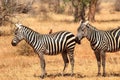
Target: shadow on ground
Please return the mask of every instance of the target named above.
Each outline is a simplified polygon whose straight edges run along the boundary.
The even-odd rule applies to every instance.
[[[74,74],[71,76],[72,75],[68,73],[64,74],[64,76],[61,75],[63,74],[59,73],[55,73],[57,74],[49,74],[45,77],[53,78],[57,77],[73,77],[78,78],[82,78],[86,77],[86,75],[82,75],[78,73]],[[34,75],[34,77],[40,77],[40,75]]]
[[[55,73],[57,74],[49,74],[45,77],[52,78],[61,77],[70,77],[81,78],[85,78],[96,77],[98,76],[90,75],[92,76],[85,75],[78,73],[73,74],[73,76],[70,75],[72,74],[66,73],[68,74],[64,74],[64,76],[61,75],[63,74],[59,73]],[[107,76],[105,77],[114,77],[112,76],[116,77],[120,77],[120,73],[110,73],[105,75]],[[36,76],[38,75],[34,75],[34,77],[40,77],[40,75]],[[102,78],[102,75],[101,76]]]
[[[120,72],[118,73],[112,73],[106,75],[109,77],[111,76],[120,77]]]

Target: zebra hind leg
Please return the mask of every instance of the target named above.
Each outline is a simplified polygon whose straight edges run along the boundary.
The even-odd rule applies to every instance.
[[[62,56],[64,62],[64,66],[62,76],[64,76],[64,72],[66,68],[68,65],[69,61],[67,55],[68,54],[64,52],[63,51]]]
[[[71,76],[73,76],[74,66],[74,56],[73,51],[72,51],[68,52],[68,53],[71,66]]]

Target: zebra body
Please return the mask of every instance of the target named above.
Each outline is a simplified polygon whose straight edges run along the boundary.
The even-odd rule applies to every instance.
[[[71,75],[73,74],[74,62],[74,53],[73,55],[75,45],[76,43],[76,39],[74,35],[70,32],[64,31],[57,32],[52,34],[41,34],[37,32],[36,32],[29,28],[19,24],[16,24],[16,27],[18,27],[15,32],[15,37],[12,41],[12,45],[15,46],[22,40],[24,39],[27,43],[31,45],[31,46],[34,50],[37,54],[38,53],[40,60],[42,72],[41,78],[42,76],[42,79],[45,75],[46,74],[45,67],[46,66],[44,58],[44,54],[49,55],[58,55],[56,54],[61,53],[64,61],[64,65],[63,74],[65,69],[67,66],[70,59],[71,67]],[[69,61],[68,59],[67,55],[68,57],[69,55]]]
[[[93,49],[97,60],[98,66],[98,75],[102,74],[100,72],[101,65],[101,61],[102,61],[103,71],[103,76],[107,75],[105,73],[105,63],[106,57],[105,53],[108,52],[115,52],[120,50],[120,28],[117,28],[112,30],[102,31],[104,30],[99,30],[94,27],[87,22],[88,21],[84,22],[82,20],[80,27],[78,28],[78,32],[77,36],[79,40],[80,40],[85,37],[90,41],[90,44],[92,48]]]
[[[107,52],[114,52],[120,50],[120,28],[117,28],[117,29],[106,31],[99,30],[95,29],[91,29],[91,31],[92,33],[88,35],[87,39],[90,41],[91,45],[93,50],[103,50]]]
[[[26,39],[25,40],[32,46],[36,53],[37,52],[43,51],[44,52],[45,50],[45,54],[48,55],[55,55],[63,51],[67,48],[69,49],[71,46],[71,49],[74,49],[74,46],[71,45],[75,45],[75,38],[73,34],[69,32],[65,31],[61,31],[59,32],[54,33],[52,34],[42,34],[40,35],[39,33],[35,33],[38,35],[33,35],[31,34],[33,33],[29,34],[33,36],[31,37],[33,38],[28,38],[31,36],[26,36]],[[72,41],[70,44],[69,41],[70,41],[72,40]],[[70,40],[69,38],[70,36]],[[29,33],[29,30],[28,31]],[[29,41],[31,42],[28,42]]]

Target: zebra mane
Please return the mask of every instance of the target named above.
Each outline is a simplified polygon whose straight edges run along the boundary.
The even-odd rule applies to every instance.
[[[32,29],[26,26],[22,25],[21,26],[28,29],[29,29],[29,30],[34,32],[38,34],[41,34],[39,33],[36,31],[35,31]]]
[[[90,24],[87,24],[86,26],[91,29],[94,30],[98,30],[98,29]]]
[[[65,31],[53,32],[55,33],[47,34],[42,34],[26,26],[22,25],[21,26],[27,29],[29,29],[29,30],[41,35],[52,35],[56,34],[60,32],[65,32]]]

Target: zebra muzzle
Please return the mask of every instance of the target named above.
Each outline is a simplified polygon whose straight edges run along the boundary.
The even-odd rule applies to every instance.
[[[11,42],[12,46],[16,46],[17,44],[13,41]]]
[[[81,44],[81,42],[78,38],[77,36],[75,39],[76,43]]]

